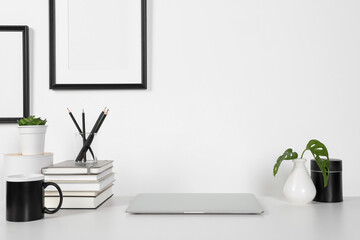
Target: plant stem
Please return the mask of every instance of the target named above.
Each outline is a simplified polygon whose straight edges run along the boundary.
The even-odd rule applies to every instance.
[[[301,158],[303,158],[303,156],[306,151],[307,150],[309,149],[305,149],[302,153]]]

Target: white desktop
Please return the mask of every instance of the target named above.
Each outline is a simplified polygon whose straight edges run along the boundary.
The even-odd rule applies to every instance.
[[[157,214],[129,214],[124,212],[134,197],[114,196],[96,210],[60,210],[57,214],[45,216],[42,220],[21,223],[7,222],[5,216],[4,203],[1,203],[0,218],[0,239],[13,240],[27,239],[46,240],[82,239],[87,240],[97,240],[101,239],[112,240],[124,239],[129,240],[135,239],[142,240],[184,240],[192,239],[217,240],[221,239],[228,240],[250,239],[303,240],[323,239],[330,240],[358,239],[358,221],[360,217],[360,197],[345,197],[344,202],[336,203],[319,203],[315,202],[305,205],[292,205],[283,200],[272,197],[258,197],[259,202],[264,209],[264,214],[254,215],[223,215],[191,214],[187,215]]]

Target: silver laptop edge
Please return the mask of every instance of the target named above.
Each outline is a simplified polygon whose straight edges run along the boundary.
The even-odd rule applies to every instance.
[[[255,194],[243,193],[149,193],[147,194],[138,194],[132,201],[126,211],[127,213],[142,214],[217,214],[262,214],[264,211],[254,195]]]

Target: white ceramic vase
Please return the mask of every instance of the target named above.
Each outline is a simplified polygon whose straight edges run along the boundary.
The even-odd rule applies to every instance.
[[[295,204],[305,204],[311,202],[314,198],[316,194],[316,189],[312,180],[305,166],[306,159],[293,159],[294,166],[292,170],[285,183],[283,190],[284,195],[289,202]]]
[[[21,150],[22,154],[24,155],[28,155],[43,154],[44,152],[45,138],[45,134],[47,129],[47,125],[29,125],[27,126],[18,126],[20,136]]]

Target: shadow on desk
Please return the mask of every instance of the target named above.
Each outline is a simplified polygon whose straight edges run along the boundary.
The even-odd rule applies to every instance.
[[[95,212],[100,210],[103,211],[110,211],[117,207],[122,206],[127,206],[130,202],[132,198],[133,197],[121,196],[113,196],[110,198],[96,209],[60,209],[58,213],[50,215],[46,215],[45,218],[49,219],[53,219],[60,218],[66,216],[79,215],[86,214],[90,212]]]
[[[117,206],[125,206],[129,205],[129,204],[133,198],[134,197],[124,196],[114,196],[111,198],[101,206],[99,207],[104,208],[111,208]]]

